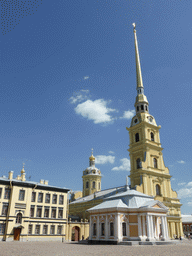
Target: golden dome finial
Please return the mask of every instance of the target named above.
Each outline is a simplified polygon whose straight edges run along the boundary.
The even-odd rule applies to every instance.
[[[25,170],[24,169],[25,163],[23,163],[23,170],[22,168],[21,173],[25,173]]]
[[[90,161],[94,161],[95,159],[95,157],[93,155],[93,147],[91,150],[91,156],[89,157]]]

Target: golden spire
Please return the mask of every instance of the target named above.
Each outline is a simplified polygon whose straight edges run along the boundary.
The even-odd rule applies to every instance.
[[[138,45],[136,31],[136,25],[135,23],[131,24],[133,25],[134,29],[135,47],[136,63],[136,68],[137,84],[137,89],[143,87],[143,83],[142,78],[141,68],[139,54]]]

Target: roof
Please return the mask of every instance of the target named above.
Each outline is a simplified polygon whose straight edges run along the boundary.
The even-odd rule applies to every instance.
[[[15,179],[11,179],[11,180],[7,178],[1,177],[0,178],[0,184],[2,184],[9,185],[11,181],[11,183],[14,187],[15,186],[30,187],[38,189],[54,191],[61,192],[68,192],[70,189],[63,187],[64,188],[48,185],[39,183],[39,182],[28,181],[24,181]]]
[[[102,209],[117,208],[128,208],[128,206],[127,205],[123,203],[121,199],[117,199],[115,200],[110,200],[103,202],[102,203],[95,206],[89,209],[88,211],[92,211]]]
[[[146,208],[144,207],[148,208],[152,207],[156,205],[158,205],[163,209],[167,210],[168,208],[161,202],[157,200],[150,200],[145,202],[144,202],[142,206],[139,208]]]
[[[117,193],[119,193],[125,191],[125,186],[119,186],[121,187],[108,188],[110,189],[103,190],[96,192],[93,194],[80,198],[79,198],[69,204],[74,204],[86,202],[93,200],[103,199],[108,198],[108,197],[116,194]]]
[[[116,198],[126,196],[136,196],[148,198],[153,198],[153,197],[142,193],[137,191],[133,189],[129,189],[121,193],[119,193],[109,197],[110,198]]]
[[[181,215],[182,219],[182,223],[192,223],[192,215]]]

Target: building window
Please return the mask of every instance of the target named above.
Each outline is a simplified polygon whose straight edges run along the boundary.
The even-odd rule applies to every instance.
[[[183,229],[183,231],[186,231],[186,226],[184,224]]]
[[[124,221],[122,224],[122,235],[125,236],[126,236],[126,223]]]
[[[36,200],[36,192],[32,192],[31,201],[31,202],[35,202]]]
[[[96,223],[93,223],[93,236],[96,236]]]
[[[144,110],[144,106],[142,104],[141,106],[141,110]]]
[[[5,189],[4,199],[10,199],[10,189],[6,188]]]
[[[2,211],[2,215],[5,216],[7,215],[8,209],[8,204],[7,203],[3,203]]]
[[[89,182],[87,180],[86,184],[86,188],[89,188]]]
[[[16,217],[16,223],[21,224],[22,222],[22,214],[20,213],[18,213]]]
[[[135,136],[135,142],[139,142],[139,133],[136,133]]]
[[[105,234],[105,223],[101,223],[101,236],[104,236]]]
[[[49,218],[49,208],[46,207],[44,211],[44,216],[45,218]]]
[[[51,218],[56,218],[56,208],[52,208]]]
[[[62,226],[58,226],[57,233],[57,234],[61,235],[62,231]]]
[[[53,234],[51,235],[55,234],[55,226],[53,225],[51,225],[50,230],[50,234]]]
[[[59,197],[59,204],[62,205],[63,205],[64,201],[64,197],[65,196],[61,195]]]
[[[156,188],[156,195],[159,196],[161,195],[160,187],[157,183]]]
[[[192,224],[190,227],[190,228],[192,232]]]
[[[45,203],[50,203],[50,194],[46,194],[45,201]]]
[[[40,234],[40,225],[36,225],[35,230],[35,234]]]
[[[146,112],[148,109],[148,107],[146,105],[145,108]]]
[[[137,111],[139,111],[139,106],[137,106]]]
[[[157,160],[158,159],[154,158],[153,159],[154,168],[157,168]]]
[[[94,190],[95,188],[95,181],[93,181],[92,186]]]
[[[110,236],[114,236],[114,223],[111,222],[110,225]]]
[[[55,204],[57,204],[57,195],[54,194],[52,199],[52,203]]]
[[[63,208],[59,208],[58,213],[58,218],[63,218]]]
[[[2,188],[0,188],[0,197],[1,199],[2,192]]]
[[[41,217],[42,215],[42,207],[38,206],[37,207],[36,217]]]
[[[19,195],[19,199],[20,201],[24,201],[25,195],[25,190],[20,190]]]
[[[35,206],[31,206],[30,211],[30,217],[34,217],[34,214]]]
[[[45,236],[48,232],[48,227],[49,226],[45,225],[43,227],[43,233]]]
[[[0,224],[0,235],[4,235],[5,233],[5,224]]]
[[[32,227],[34,227],[30,224],[28,227],[28,234],[32,234]]]
[[[43,201],[43,193],[39,193],[38,196],[38,203],[42,203]]]
[[[139,157],[136,161],[136,163],[137,169],[141,168],[141,162]]]
[[[187,225],[187,231],[189,231],[189,225]]]
[[[154,141],[154,133],[152,132],[150,133],[151,137],[151,141]]]

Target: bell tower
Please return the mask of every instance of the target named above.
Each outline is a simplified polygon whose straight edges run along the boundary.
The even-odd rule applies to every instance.
[[[97,168],[95,166],[95,158],[93,155],[93,148],[92,151],[90,158],[89,156],[89,167],[84,170],[83,173],[83,177],[82,175],[83,181],[83,197],[86,196],[87,196],[101,190],[101,171]]]
[[[135,24],[133,24],[134,30],[135,51],[136,61],[136,73],[137,87],[136,85],[137,94],[135,102],[135,107],[136,115],[132,119],[130,127],[125,129],[128,129],[130,141],[129,150],[131,166],[130,176],[131,184],[131,188],[135,187],[137,191],[156,197],[155,199],[163,202],[165,206],[169,208],[168,217],[169,234],[172,239],[174,235],[183,236],[180,207],[182,205],[177,197],[177,193],[171,189],[171,184],[169,170],[164,164],[163,156],[162,152],[163,148],[161,146],[159,132],[161,126],[157,126],[155,119],[149,112],[149,104],[144,92],[138,46]]]

